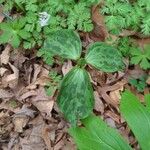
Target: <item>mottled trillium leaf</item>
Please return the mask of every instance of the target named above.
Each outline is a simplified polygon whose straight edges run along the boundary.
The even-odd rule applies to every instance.
[[[75,126],[78,120],[78,119],[82,119],[86,117],[90,114],[92,110],[94,105],[94,101],[93,90],[91,85],[89,76],[86,70],[82,69],[78,67],[75,67],[65,76],[62,82],[59,94],[58,95],[57,101],[58,105],[63,113],[64,113],[65,118],[74,126]]]
[[[105,43],[99,42],[97,42],[91,45],[90,46],[87,53],[85,58],[87,63],[88,63],[98,69],[105,72],[110,72],[121,71],[124,67],[124,65],[121,55],[118,50],[117,50],[113,47]]]
[[[44,47],[43,48],[50,52],[55,56],[55,55],[63,57],[63,58],[76,60],[80,58],[82,47],[81,41],[78,34],[75,32],[71,30],[63,29],[64,30],[59,30],[54,32],[46,39],[44,43]]]

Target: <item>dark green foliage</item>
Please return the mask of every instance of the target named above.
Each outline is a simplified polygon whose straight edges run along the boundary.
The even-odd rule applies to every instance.
[[[62,76],[57,74],[56,72],[50,71],[49,76],[51,80],[50,83],[49,81],[45,87],[46,92],[48,96],[53,96],[55,91],[59,88],[59,85],[61,81],[62,77]]]
[[[147,76],[143,76],[138,79],[131,79],[130,78],[129,83],[136,88],[139,92],[143,92],[144,90],[147,86],[146,79],[147,81]]]
[[[0,37],[0,43],[7,43],[9,42],[13,47],[17,48],[20,44],[22,39],[26,40],[31,37],[31,34],[27,31],[24,29],[24,25],[26,24],[26,20],[22,18],[21,19],[17,19],[13,21],[10,21],[6,23],[1,23],[0,25],[0,29],[3,30],[3,34]]]
[[[48,36],[46,40],[45,40],[43,48],[40,50],[39,55],[42,55],[46,61],[48,61],[48,57],[46,56],[50,56],[50,61],[52,58],[52,56],[58,56],[67,59],[71,59],[76,60],[77,64],[75,68],[70,71],[64,78],[62,82],[60,90],[57,101],[59,107],[64,114],[66,118],[71,124],[75,126],[76,125],[78,120],[87,117],[91,112],[93,108],[94,102],[93,92],[88,73],[84,70],[85,65],[88,63],[101,70],[107,72],[114,72],[122,69],[124,66],[121,55],[119,53],[116,49],[106,44],[102,43],[96,43],[91,46],[90,47],[87,54],[86,54],[85,58],[80,58],[81,56],[82,47],[80,39],[78,34],[75,32],[71,30],[59,30],[54,32],[53,32],[49,38]]]
[[[101,42],[102,43],[98,42],[93,44],[89,47],[86,57],[85,58],[86,62],[92,65],[96,68],[105,72],[114,72],[120,70],[122,70],[124,67],[124,63],[123,63],[121,55],[118,50],[111,46]]]
[[[79,35],[75,32],[74,32],[71,30],[59,30],[57,31],[52,33],[51,36],[50,36],[45,40],[44,45],[44,49],[46,49],[49,53],[53,55],[62,57],[63,58],[76,60],[80,58],[82,47]]]
[[[65,118],[73,125],[75,126],[78,120],[87,117],[92,111],[94,104],[94,99],[92,87],[91,85],[89,76],[86,70],[77,67],[73,69],[64,77],[64,78],[61,85],[60,91],[58,95],[57,101],[58,105],[63,113],[64,113]]]
[[[117,47],[118,49],[124,57],[130,57],[131,55],[131,51],[135,48],[136,48],[133,43],[132,44],[131,38],[127,37],[122,37],[124,38],[119,38],[119,40],[117,42]]]

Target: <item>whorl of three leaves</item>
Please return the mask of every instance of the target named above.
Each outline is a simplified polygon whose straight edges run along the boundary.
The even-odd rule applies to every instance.
[[[91,85],[89,76],[86,70],[81,68],[78,66],[71,70],[64,78],[62,82],[59,94],[57,100],[58,105],[64,114],[66,118],[72,125],[76,124],[78,119],[82,119],[88,116],[91,112],[93,108],[94,104],[94,99],[92,87]],[[81,41],[78,34],[75,32],[71,30],[59,30],[55,32],[45,41],[44,45],[44,49],[46,49],[54,56],[59,56],[66,59],[78,60],[80,58],[81,54],[82,46]],[[112,72],[116,71],[121,70],[124,65],[123,64],[121,57],[116,49],[106,44],[101,42],[99,42],[92,44],[89,48],[87,53],[85,56],[85,61],[96,68],[106,72]]]

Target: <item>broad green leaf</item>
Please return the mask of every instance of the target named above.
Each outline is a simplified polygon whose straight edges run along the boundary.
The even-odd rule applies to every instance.
[[[133,132],[140,145],[142,149],[143,150],[148,150],[150,147],[150,113],[146,107],[141,104],[137,97],[130,92],[128,91],[127,91],[123,93],[121,100],[121,112],[123,116],[127,122],[129,126]]]
[[[66,118],[72,125],[76,125],[78,119],[82,119],[88,116],[91,112],[93,108],[94,103],[94,99],[92,87],[91,85],[89,76],[86,70],[76,67],[75,67],[65,76],[62,82],[59,94],[57,100],[58,105]]]
[[[121,56],[119,52],[120,51],[118,51],[113,47],[104,43],[100,42],[97,42],[91,45],[90,46],[86,55],[86,58],[85,58],[87,62],[88,63],[98,69],[105,72],[113,72],[121,70],[124,68],[124,64]]]
[[[145,95],[144,99],[145,99],[146,106],[149,112],[150,112],[150,94],[146,94],[148,95]]]
[[[89,116],[83,120],[82,121],[84,127],[80,127],[72,128],[69,129],[69,132],[73,137],[79,149],[80,150],[131,150],[131,148],[124,140],[121,136],[115,129],[108,127],[104,121],[98,117],[94,116],[95,115],[91,115]]]
[[[67,30],[63,29],[65,30],[60,30],[56,31],[49,36],[44,43],[44,49],[46,49],[51,53],[54,55],[56,55],[60,56],[64,58],[76,60],[79,58],[80,58],[82,47],[82,45],[78,34],[75,32],[71,30]]]

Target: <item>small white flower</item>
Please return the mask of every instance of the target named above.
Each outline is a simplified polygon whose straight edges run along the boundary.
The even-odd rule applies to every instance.
[[[50,18],[50,14],[49,14],[46,12],[40,12],[39,15],[39,22],[41,26],[42,27],[48,25],[48,22]]]

